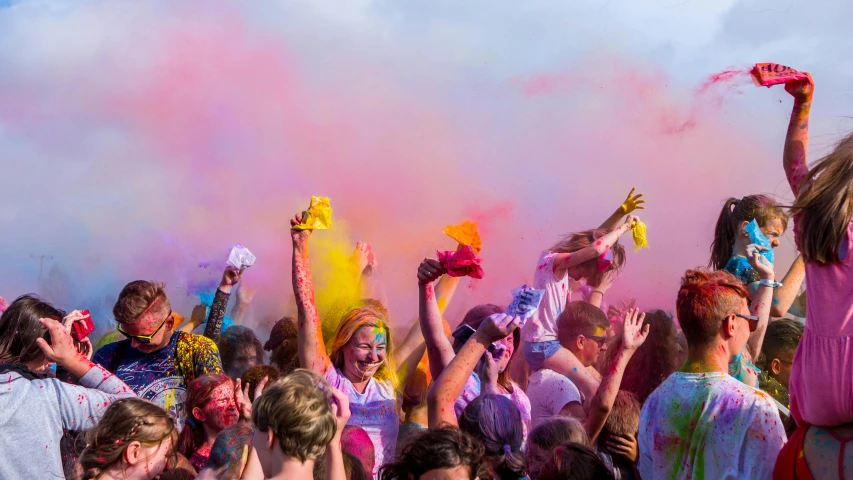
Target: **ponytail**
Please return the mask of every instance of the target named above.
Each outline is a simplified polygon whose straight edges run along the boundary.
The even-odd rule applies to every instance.
[[[711,248],[711,257],[709,263],[709,267],[718,270],[723,269],[730,258],[734,249],[735,239],[735,234],[732,219],[733,211],[740,201],[735,198],[730,198],[726,200],[717,220],[714,233],[714,238]]]
[[[715,235],[711,248],[711,254],[709,265],[712,269],[719,270],[724,269],[734,250],[736,235],[736,229],[741,222],[755,220],[761,228],[769,221],[777,218],[781,221],[783,229],[787,228],[788,216],[782,207],[770,196],[760,194],[747,196],[740,199],[730,198],[726,201],[719,215],[715,228]]]
[[[486,454],[487,464],[490,465],[496,477],[502,479],[520,479],[525,477],[525,466],[524,457],[521,451],[513,451],[509,444],[503,446],[502,451],[494,455]]]

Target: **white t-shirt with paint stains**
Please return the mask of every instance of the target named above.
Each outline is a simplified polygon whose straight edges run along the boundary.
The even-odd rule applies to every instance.
[[[744,384],[727,374],[721,373],[690,373],[676,372],[669,377],[648,397],[641,411],[638,441],[640,454],[639,470],[643,478],[656,479],[686,479],[695,478],[718,479],[770,479],[778,454],[787,438],[775,405],[767,394]]]
[[[522,328],[522,337],[525,342],[540,342],[557,340],[557,319],[564,309],[566,305],[569,286],[569,277],[566,272],[560,279],[555,277],[553,263],[557,253],[545,251],[540,255],[534,275],[532,287],[536,289],[544,289],[545,293],[539,307],[536,312],[525,324]]]
[[[549,369],[541,369],[530,376],[527,393],[530,400],[532,424],[532,429],[558,415],[568,403],[577,402],[583,405],[584,399],[583,395],[572,381],[566,377]]]
[[[351,416],[347,425],[361,427],[369,436],[374,446],[375,458],[373,473],[375,479],[379,469],[385,462],[392,462],[394,458],[400,421],[398,411],[397,394],[389,382],[381,382],[371,378],[364,392],[360,393],[355,389],[351,381],[331,364],[326,372],[325,377],[331,386],[335,387],[348,396],[350,402]]]

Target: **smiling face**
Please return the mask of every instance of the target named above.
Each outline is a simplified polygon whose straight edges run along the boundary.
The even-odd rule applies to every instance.
[[[206,426],[215,431],[220,431],[236,423],[239,418],[239,415],[234,398],[234,389],[230,382],[218,386],[214,389],[210,400],[202,407],[195,407],[192,412],[194,417],[205,424]]]
[[[387,334],[384,329],[370,325],[366,325],[357,329],[350,340],[342,349],[343,359],[342,371],[347,378],[355,382],[365,381],[373,377],[386,359],[387,343]]]

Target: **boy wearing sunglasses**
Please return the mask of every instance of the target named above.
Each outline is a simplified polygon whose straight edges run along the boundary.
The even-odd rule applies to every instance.
[[[176,322],[162,283],[141,280],[128,283],[121,292],[113,310],[118,332],[127,339],[101,347],[95,354],[93,360],[107,368],[134,390],[137,395],[170,411],[180,431],[183,427],[186,416],[184,409],[187,383],[204,374],[223,373],[217,347],[213,341],[205,337],[175,330]]]
[[[688,343],[688,358],[681,370],[672,374],[648,397],[641,411],[639,437],[639,471],[643,478],[771,478],[776,459],[787,438],[774,401],[767,394],[740,381],[729,374],[731,365],[746,352],[757,358],[767,325],[772,301],[774,272],[771,264],[755,255],[750,258],[752,265],[765,281],[759,286],[750,311],[749,296],[744,284],[728,272],[703,269],[687,270],[677,296],[677,318]]]

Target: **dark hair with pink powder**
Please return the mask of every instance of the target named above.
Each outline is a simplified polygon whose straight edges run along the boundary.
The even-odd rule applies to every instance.
[[[520,411],[510,399],[501,395],[485,394],[479,396],[466,406],[459,419],[459,426],[462,431],[468,433],[482,442],[485,449],[484,459],[487,467],[494,475],[504,480],[520,479],[524,477],[524,458],[521,450],[523,439],[523,425]]]
[[[368,472],[372,472],[375,466],[375,447],[367,432],[363,428],[355,426],[346,426],[341,437],[342,448],[345,452],[349,452],[357,458]]]

